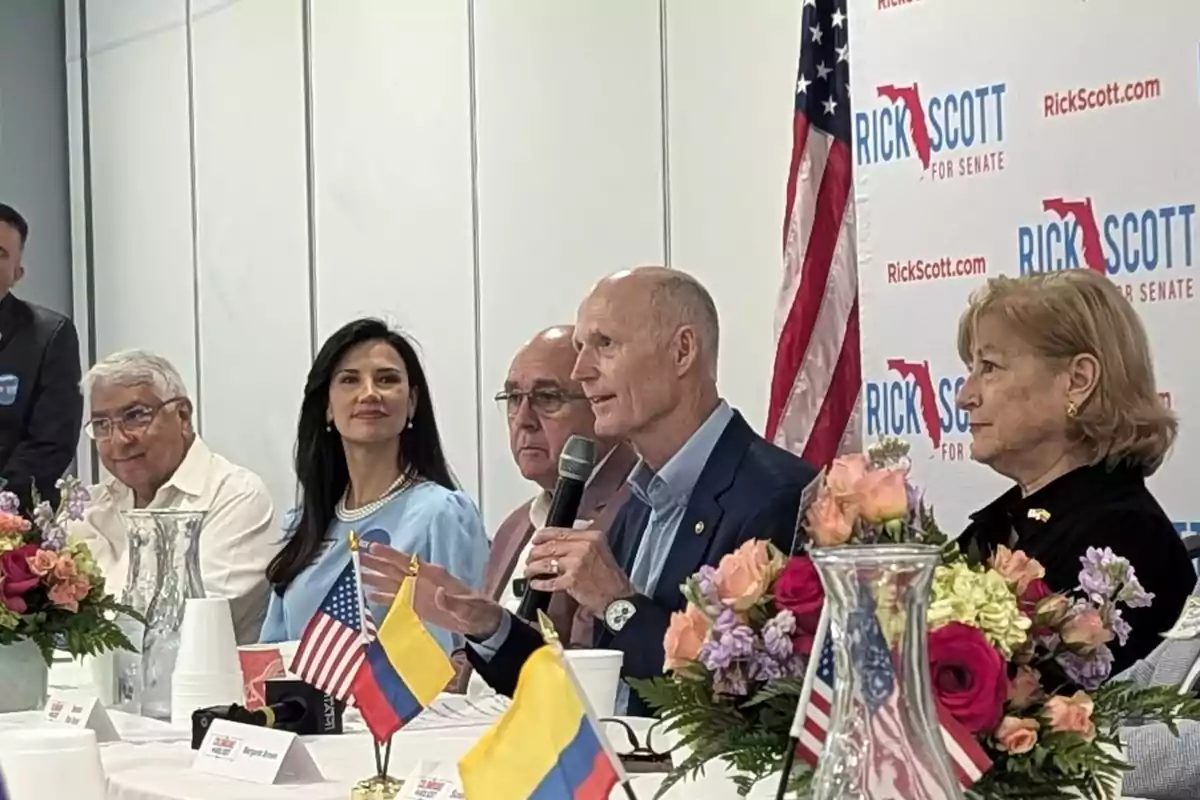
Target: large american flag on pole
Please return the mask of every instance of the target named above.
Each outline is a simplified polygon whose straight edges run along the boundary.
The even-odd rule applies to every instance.
[[[858,639],[850,643],[851,658],[862,682],[872,746],[862,763],[867,774],[858,776],[886,796],[937,799],[941,794],[930,788],[936,784],[908,745],[904,709],[900,708],[892,657],[875,620],[869,619],[851,626]],[[803,762],[816,766],[823,751],[832,711],[835,666],[831,636],[826,635],[823,642],[815,642],[813,653],[819,653],[819,661],[806,707],[798,710],[791,734],[798,741],[796,753]],[[963,787],[971,787],[993,764],[971,734],[935,702],[943,743],[951,760],[956,778]],[[875,617],[873,610],[864,609],[854,613]]]
[[[343,571],[306,627],[293,660],[291,671],[307,683],[339,700],[348,698],[354,678],[365,659],[366,645],[377,633],[369,606],[363,601],[356,574],[355,564],[351,562]]]
[[[827,465],[838,453],[860,448],[858,401],[862,374],[860,348],[849,82],[850,62],[846,0],[803,0],[801,46],[796,90],[792,150],[787,186],[783,244],[785,274],[776,316],[777,341],[768,414],[767,438],[818,466]]]

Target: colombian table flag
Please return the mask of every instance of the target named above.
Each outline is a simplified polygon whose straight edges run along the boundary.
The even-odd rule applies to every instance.
[[[556,647],[546,645],[537,650],[523,666],[510,708],[458,764],[467,800],[606,800],[618,780],[616,767],[605,746]]]
[[[376,640],[367,647],[366,657],[355,676],[351,692],[368,728],[378,741],[385,741],[423,711],[449,683],[455,672],[451,662],[414,612],[412,604],[415,578],[409,577],[403,581],[399,593],[378,632]]]

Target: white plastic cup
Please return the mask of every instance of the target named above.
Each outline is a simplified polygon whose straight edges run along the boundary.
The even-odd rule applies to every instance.
[[[43,798],[70,798],[74,800],[106,800],[106,783],[95,734],[91,729],[55,728],[26,728],[0,734],[0,772],[11,800],[39,800]]]
[[[243,678],[240,672],[222,675],[173,675],[171,703],[171,722],[173,726],[190,728],[193,711],[198,709],[243,702]]]
[[[180,631],[180,643],[175,665],[175,673],[201,673],[214,674],[241,673],[232,618],[228,600],[223,598],[187,599]]]
[[[564,650],[567,659],[594,712],[601,717],[612,716],[615,712],[616,697],[624,655],[623,651],[602,649]]]

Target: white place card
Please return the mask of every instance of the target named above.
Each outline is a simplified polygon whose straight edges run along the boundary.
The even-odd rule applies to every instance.
[[[460,784],[457,767],[454,763],[448,765],[433,761],[420,761],[417,766],[406,778],[397,800],[465,800],[465,795]]]
[[[54,692],[49,695],[44,714],[46,721],[56,724],[83,729],[89,729],[94,732],[98,743],[116,742],[122,740],[105,709],[96,697],[85,697],[63,693]]]
[[[291,783],[312,783],[324,781],[324,777],[305,746],[294,733],[222,720],[217,720],[212,723],[193,762],[192,770],[264,785]]]
[[[1166,638],[1174,640],[1183,640],[1200,638],[1200,596],[1193,595],[1187,599],[1179,617],[1171,629],[1162,635]]]

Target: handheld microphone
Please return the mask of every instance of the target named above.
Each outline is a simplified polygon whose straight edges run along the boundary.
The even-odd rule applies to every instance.
[[[577,435],[568,438],[558,462],[559,476],[552,498],[546,521],[546,527],[573,528],[586,484],[590,477],[596,461],[596,441]],[[538,611],[544,611],[549,607],[551,592],[527,589],[521,600],[517,615],[524,620],[536,621]],[[541,579],[553,579],[553,575],[537,576]]]
[[[342,734],[345,703],[297,679],[268,679],[265,684],[266,704],[262,707],[252,711],[238,704],[197,709],[192,713],[192,750],[199,749],[213,722],[220,719],[253,726],[278,729],[304,735]]]

